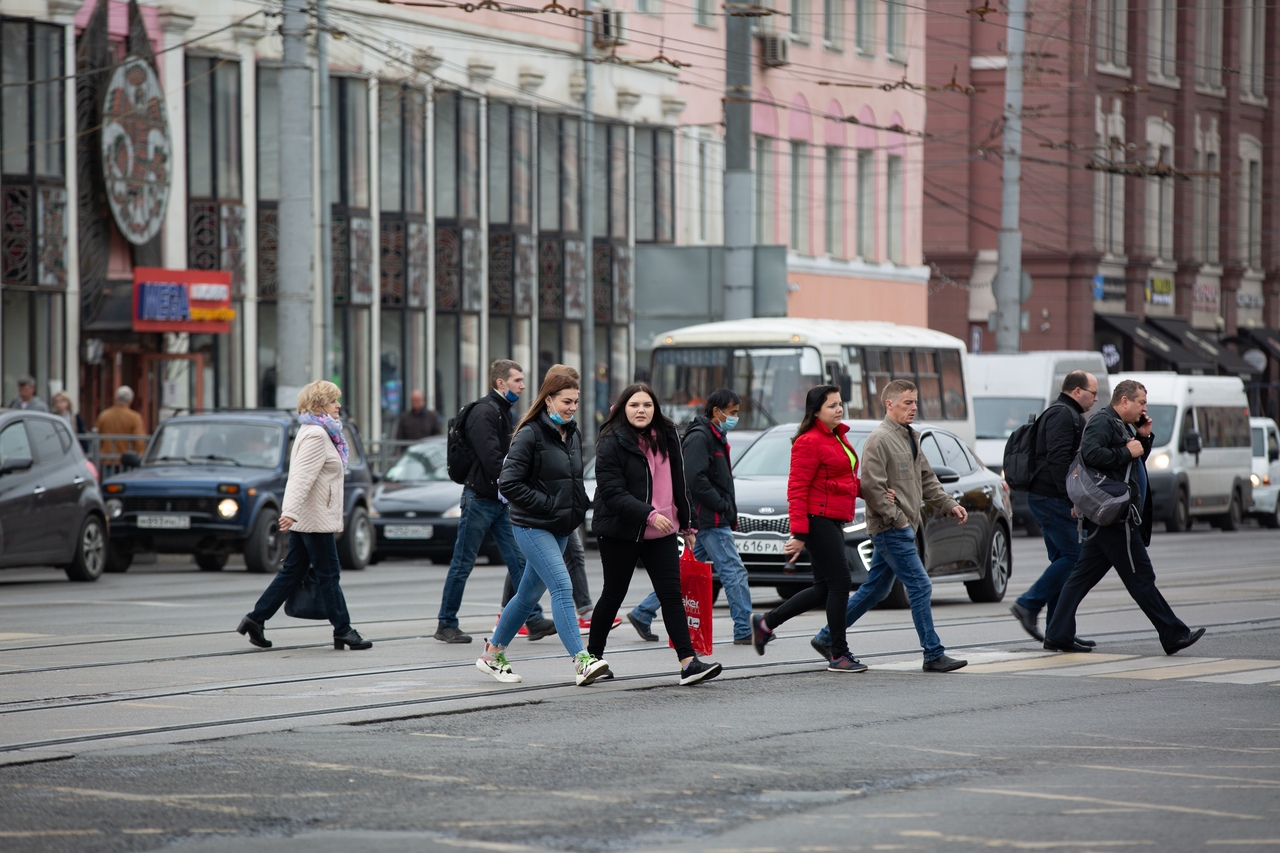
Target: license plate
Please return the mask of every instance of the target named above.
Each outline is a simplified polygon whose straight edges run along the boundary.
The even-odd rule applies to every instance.
[[[785,539],[739,539],[736,543],[737,549],[740,554],[756,554],[779,555],[784,553]]]
[[[387,525],[384,529],[384,533],[387,539],[427,539],[432,538],[434,531],[433,525]]]
[[[184,530],[190,528],[190,517],[183,515],[138,515],[136,521],[138,528],[157,529],[179,529]]]

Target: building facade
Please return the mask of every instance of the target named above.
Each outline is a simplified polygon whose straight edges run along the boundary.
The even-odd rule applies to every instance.
[[[1022,349],[1100,349],[1113,370],[1162,369],[1240,375],[1254,386],[1256,404],[1273,411],[1266,386],[1277,378],[1276,328],[1280,328],[1280,223],[1273,211],[1278,177],[1279,16],[1263,2],[1171,4],[1107,0],[1091,5],[1052,2],[1034,5],[1026,33],[1021,200],[1022,266],[1030,278],[1023,302]],[[1001,215],[1002,123],[1005,71],[1005,15],[961,3],[931,4],[930,39],[941,47],[929,53],[929,83],[941,87],[955,76],[974,93],[958,109],[931,110],[925,165],[925,255],[936,267],[930,302],[930,325],[969,339],[974,349],[994,350],[992,283]]]

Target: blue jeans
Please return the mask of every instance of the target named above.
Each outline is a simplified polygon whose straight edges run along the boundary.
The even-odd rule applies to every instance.
[[[550,589],[553,615],[559,637],[572,657],[583,650],[579,626],[572,596],[572,584],[563,556],[568,537],[555,535],[546,530],[513,526],[514,537],[527,559],[527,568],[514,596],[504,609],[490,641],[493,646],[507,646],[544,592]]]
[[[1050,564],[1026,592],[1017,599],[1017,603],[1035,614],[1047,606],[1046,622],[1052,618],[1060,592],[1076,565],[1080,554],[1080,546],[1076,519],[1071,516],[1071,503],[1064,499],[1031,494],[1028,497],[1030,511],[1042,530]]]
[[[734,627],[734,639],[749,638],[751,634],[750,620],[752,605],[747,571],[736,550],[731,529],[723,526],[698,531],[694,554],[698,559],[713,565],[727,601]],[[660,605],[656,593],[651,593],[629,612],[642,625],[649,626],[656,617]]]
[[[849,600],[846,615],[846,626],[852,626],[861,616],[888,596],[895,576],[902,582],[908,593],[912,617],[926,661],[941,657],[945,651],[934,629],[930,605],[931,583],[917,551],[914,529],[906,527],[882,532],[872,537],[874,547],[873,558],[866,580]],[[818,633],[818,639],[826,644],[830,642],[830,630],[825,627]]]
[[[461,501],[461,513],[454,550],[444,585],[440,610],[438,616],[439,628],[458,628],[458,612],[460,608],[465,587],[486,533],[491,532],[514,585],[518,587],[523,574],[525,562],[513,539],[507,506],[499,501],[477,497],[472,489],[464,488]],[[536,600],[529,616],[530,621],[542,618],[542,611]]]
[[[340,567],[336,546],[335,534],[331,532],[309,532],[289,531],[287,555],[281,568],[248,615],[255,622],[263,624],[274,615],[310,572],[314,573],[320,595],[323,600],[336,636],[345,635],[351,628],[345,598],[339,585]]]

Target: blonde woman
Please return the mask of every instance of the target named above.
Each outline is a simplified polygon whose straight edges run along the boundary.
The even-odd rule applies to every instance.
[[[343,594],[339,585],[339,566],[335,535],[343,530],[343,486],[349,451],[338,418],[341,390],[330,381],[318,380],[304,387],[297,398],[300,427],[294,443],[279,525],[281,531],[289,534],[288,552],[282,567],[251,612],[243,618],[236,630],[257,647],[270,648],[273,644],[265,638],[264,626],[312,570],[334,630],[334,648],[367,649],[373,645],[352,628]]]

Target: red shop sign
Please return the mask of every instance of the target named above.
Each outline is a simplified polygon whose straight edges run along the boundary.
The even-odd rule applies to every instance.
[[[235,314],[231,306],[232,274],[228,271],[182,270],[142,267],[134,267],[132,327],[137,332],[188,332],[208,334],[227,334]]]

